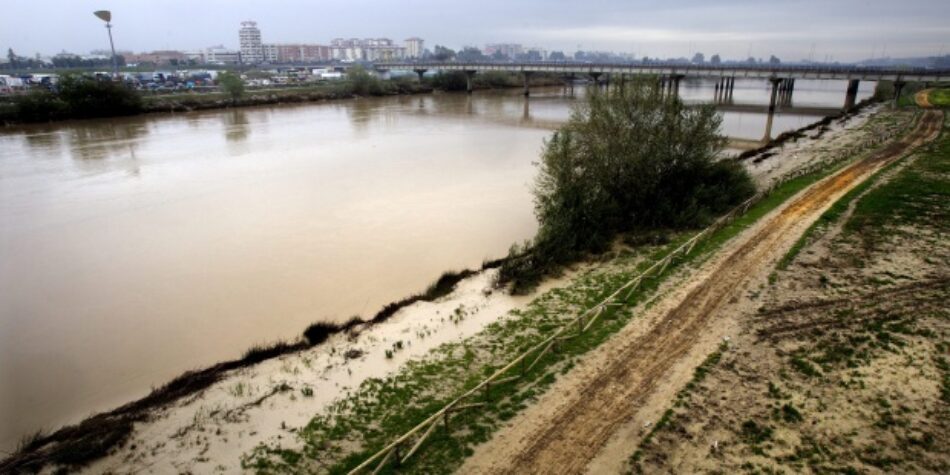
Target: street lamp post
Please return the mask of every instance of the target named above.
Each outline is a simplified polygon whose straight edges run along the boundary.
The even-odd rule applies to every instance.
[[[107,10],[94,11],[95,16],[106,22],[106,26],[108,33],[112,55],[113,73],[113,78],[118,78],[118,68],[116,55],[111,30],[111,11]]]

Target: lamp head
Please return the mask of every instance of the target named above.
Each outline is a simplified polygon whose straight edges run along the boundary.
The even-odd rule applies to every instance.
[[[94,12],[94,15],[107,23],[111,21],[111,11],[107,10],[100,10]]]

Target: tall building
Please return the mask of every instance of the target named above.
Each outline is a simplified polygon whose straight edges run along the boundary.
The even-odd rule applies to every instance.
[[[241,23],[241,27],[239,31],[241,58],[244,63],[255,64],[260,63],[265,61],[264,50],[261,38],[261,34],[256,22],[252,21],[246,21]]]
[[[420,38],[416,37],[412,37],[404,40],[405,50],[406,48],[406,58],[421,58],[424,50],[424,40]]]

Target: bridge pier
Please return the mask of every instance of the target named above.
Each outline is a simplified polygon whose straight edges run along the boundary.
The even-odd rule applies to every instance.
[[[894,91],[894,102],[896,106],[899,101],[903,88],[907,84],[903,81],[899,79],[893,83]]]
[[[463,72],[465,72],[466,78],[466,90],[468,94],[472,94],[474,89],[474,77],[477,71],[471,70],[467,70]]]
[[[763,138],[763,142],[767,142],[771,140],[771,133],[774,114],[776,106],[776,100],[778,93],[779,87],[783,81],[782,79],[773,77],[769,79],[772,85],[770,100],[768,111],[765,134]]]
[[[844,106],[845,111],[849,110],[855,107],[856,101],[856,97],[858,92],[859,86],[860,81],[856,79],[852,80],[849,80],[847,88],[845,101]]]
[[[733,97],[734,86],[735,80],[734,76],[727,79],[726,90],[726,96],[725,101],[731,104]]]
[[[686,76],[683,75],[673,75],[671,78],[672,82],[671,83],[671,97],[677,98],[679,94],[680,84],[681,80]]]
[[[423,77],[424,75],[427,71],[427,69],[414,69],[413,71],[418,75],[418,79],[420,83],[423,82]]]
[[[529,83],[530,79],[530,74],[532,73],[525,71],[522,72],[523,77],[523,81],[524,89],[523,95],[526,97],[529,97],[530,93]]]
[[[794,78],[786,78],[781,80],[781,83],[779,87],[779,101],[780,105],[785,106],[790,106],[792,101],[792,97],[794,89]]]
[[[717,104],[721,102],[721,97],[720,92],[721,94],[723,78],[719,78],[716,82],[714,86],[714,103],[718,103]]]
[[[593,80],[594,84],[594,89],[595,91],[599,89],[600,85],[599,77],[603,74],[599,72],[590,72],[589,75]]]

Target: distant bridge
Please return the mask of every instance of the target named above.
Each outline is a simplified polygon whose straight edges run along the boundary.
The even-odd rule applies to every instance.
[[[722,65],[663,64],[556,62],[389,62],[375,64],[373,68],[380,72],[403,70],[416,72],[421,80],[427,71],[460,71],[466,74],[468,93],[473,92],[473,78],[478,72],[497,71],[520,73],[523,77],[524,95],[530,96],[529,77],[536,73],[559,74],[571,79],[588,76],[596,84],[604,84],[609,87],[612,78],[621,88],[627,76],[656,76],[661,91],[667,96],[678,96],[680,81],[686,77],[716,79],[714,102],[722,109],[737,108],[731,104],[736,78],[769,80],[772,85],[770,104],[763,110],[768,113],[765,140],[770,139],[772,121],[776,106],[790,106],[796,79],[823,80],[848,80],[843,109],[848,110],[855,106],[860,81],[893,81],[896,101],[907,82],[933,82],[950,81],[950,69],[898,68],[874,68],[843,66],[726,64]]]
[[[410,71],[427,70],[461,71],[470,72],[501,71],[526,73],[547,73],[598,76],[607,74],[646,75],[665,77],[745,78],[756,79],[786,78],[794,79],[888,81],[907,82],[950,81],[950,69],[934,70],[930,69],[868,68],[846,66],[752,65],[733,64],[723,65],[664,64],[554,62],[391,62],[375,64],[375,70],[405,70]]]

